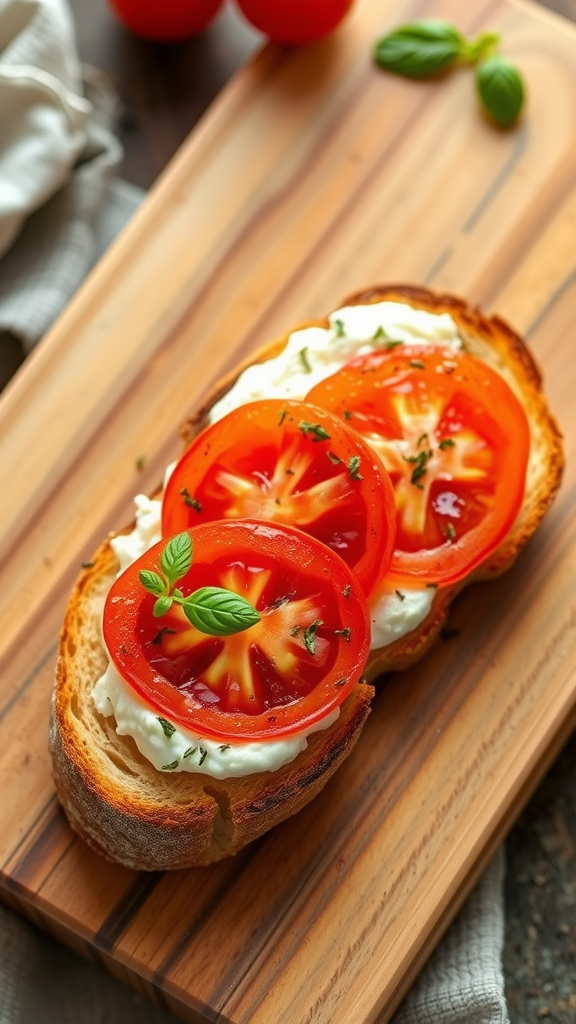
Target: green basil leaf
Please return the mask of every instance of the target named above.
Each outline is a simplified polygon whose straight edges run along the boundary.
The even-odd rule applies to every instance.
[[[493,55],[478,65],[476,72],[476,85],[480,100],[487,114],[500,126],[506,127],[512,124],[518,117],[523,106],[525,95],[523,82],[519,72],[516,68],[507,58],[497,55]]]
[[[184,577],[190,569],[192,561],[192,541],[188,532],[182,532],[169,540],[162,552],[161,559],[161,567],[166,576],[171,587],[178,580]]]
[[[213,636],[226,636],[246,630],[260,620],[260,616],[251,603],[241,596],[223,588],[206,586],[197,590],[182,602],[182,607],[189,621],[199,630]]]
[[[165,614],[170,608],[173,602],[173,597],[166,595],[159,596],[153,607],[153,617],[159,617]]]
[[[163,579],[155,572],[148,570],[141,570],[138,575],[141,583],[149,592],[157,596],[165,594],[166,587]]]
[[[378,64],[387,70],[407,77],[418,78],[430,76],[448,67],[465,51],[466,45],[464,38],[454,26],[447,22],[435,19],[423,19],[417,22],[402,26],[380,39],[375,45],[374,58]]]

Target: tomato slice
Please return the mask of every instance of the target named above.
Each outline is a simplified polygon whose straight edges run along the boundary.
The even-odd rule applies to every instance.
[[[165,541],[154,546],[117,578],[106,599],[103,623],[104,640],[114,666],[131,687],[162,716],[202,736],[238,740],[274,739],[316,723],[341,704],[360,678],[371,646],[367,603],[353,572],[330,549],[297,529],[247,520],[203,524],[188,531],[193,543],[193,564],[177,584],[184,597],[203,586],[224,587],[247,599],[259,613],[260,621],[231,636],[210,636],[193,626],[176,603],[161,617],[154,617],[155,596],[146,590],[139,577],[141,569],[158,573]]]
[[[505,380],[487,365],[469,354],[456,353],[437,346],[410,344],[358,357],[312,389],[306,399],[331,410],[348,420],[379,454],[393,481],[397,508],[396,547],[389,572],[441,585],[453,583],[465,576],[495,549],[510,527],[522,504],[530,445],[529,427],[525,411]]]
[[[162,505],[162,534],[167,537],[197,524],[214,520],[254,518],[296,526],[321,541],[341,556],[354,571],[367,595],[389,565],[394,547],[395,521],[394,491],[387,473],[369,445],[336,416],[316,407],[296,401],[268,400],[246,404],[204,430],[192,443],[177,464],[167,484]]]

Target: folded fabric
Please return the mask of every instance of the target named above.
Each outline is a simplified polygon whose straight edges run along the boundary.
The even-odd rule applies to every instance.
[[[505,853],[502,845],[413,987],[393,1020],[393,1024],[508,1024],[509,1019],[504,994],[502,955],[504,939],[504,909],[503,886],[505,866]]]
[[[70,12],[63,0],[0,0],[0,255],[0,329],[19,337],[26,352],[39,340],[84,277],[90,265],[95,242],[95,221],[122,156],[122,149],[112,130],[116,112],[116,97],[105,76],[97,70],[81,66],[77,58]]]

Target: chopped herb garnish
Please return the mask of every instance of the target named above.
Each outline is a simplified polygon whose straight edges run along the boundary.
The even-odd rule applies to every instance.
[[[438,587],[438,583],[434,582],[430,582],[426,584],[426,587],[432,589],[437,589]]]
[[[373,340],[387,339],[390,338],[381,324],[377,329],[373,336]]]
[[[440,450],[445,450],[446,448],[455,447],[456,443],[454,439],[450,438],[446,438],[441,440],[438,446]]]
[[[151,643],[155,645],[161,645],[164,635],[169,634],[175,634],[177,631],[166,626],[161,628],[154,638],[152,639]]]
[[[136,470],[141,471],[143,470],[146,462],[146,456],[140,454],[135,460],[135,466]]]
[[[128,649],[126,645],[122,643],[119,648],[120,652],[125,655],[128,655]]]
[[[308,354],[308,350],[307,345],[299,351],[299,356],[305,373],[312,373],[312,367],[309,360]]]
[[[319,423],[312,423],[302,420],[298,425],[298,427],[305,436],[311,436],[314,442],[326,440],[330,439],[330,434]]]
[[[422,489],[422,485],[418,482],[427,473],[427,463],[433,454],[432,449],[420,451],[417,455],[407,457],[403,457],[405,461],[414,465],[410,478],[410,482],[414,485]]]
[[[206,749],[200,746],[199,749],[200,755],[198,765],[201,766],[204,762],[206,758],[208,753]]]
[[[171,771],[175,770],[178,766],[179,762],[177,758],[176,760],[175,760],[169,764],[163,765],[161,769],[163,771]]]
[[[290,636],[295,637],[300,633],[301,629],[301,627],[297,625],[295,625],[290,631]]]
[[[157,720],[158,720],[161,726],[165,736],[170,739],[176,730],[174,725],[163,717],[157,716]]]
[[[201,503],[191,495],[186,487],[182,487],[179,492],[183,499],[185,505],[196,510],[197,512],[201,512],[203,507]]]
[[[428,443],[428,437],[429,437],[428,433],[423,433],[418,439],[416,445],[419,448],[421,444],[425,443],[424,442]]]
[[[319,627],[323,625],[323,620],[317,619],[309,625],[305,630],[303,636],[304,645],[311,655],[315,655],[315,649],[316,633]]]
[[[231,748],[231,746],[232,745],[224,743],[226,744],[221,744],[218,749],[222,752],[225,752]]]
[[[456,537],[456,531],[452,523],[448,523],[446,530],[447,536],[450,541],[453,541]]]
[[[192,746],[188,748],[187,749],[182,756],[184,757],[182,758],[187,758],[193,755],[198,748],[197,749],[197,746],[192,747]]]
[[[347,466],[351,477],[355,480],[359,480],[363,479],[362,475],[359,472],[360,465],[361,461],[361,457],[358,455],[352,455],[348,461]]]
[[[346,420],[350,420],[353,416],[353,412],[350,410],[344,410],[343,412],[343,416]]]
[[[409,361],[409,365],[414,368],[420,369],[424,369],[426,368],[424,363],[420,360],[414,359],[410,359]]]
[[[343,590],[343,596],[347,597],[350,596],[351,590],[351,586],[350,584],[346,584]]]
[[[330,461],[335,465],[341,463],[342,460],[336,455],[332,452],[327,450],[326,454]]]
[[[345,685],[347,683],[348,679],[347,677],[344,677],[339,679],[334,683],[335,687],[341,687]]]
[[[89,569],[93,567],[95,563],[92,561],[89,561],[85,562],[81,562],[82,568]]]
[[[338,318],[333,321],[335,331],[337,336],[341,337],[345,336],[346,331],[345,330],[345,323],[340,319]]]
[[[344,637],[346,644],[350,641],[352,631],[351,627],[345,627],[341,629],[335,629],[334,632],[335,635],[340,635]]]
[[[294,475],[294,470],[290,468],[287,468],[285,471],[286,475]]]
[[[286,416],[286,410],[281,410],[279,414],[279,418],[278,425],[281,426]]]
[[[404,601],[406,597],[406,595],[399,590],[397,589],[396,588],[395,592],[400,601]]]

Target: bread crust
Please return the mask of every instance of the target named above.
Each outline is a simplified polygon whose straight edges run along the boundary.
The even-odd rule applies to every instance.
[[[100,641],[100,620],[104,600],[118,567],[108,538],[96,552],[92,567],[82,572],[71,596],[61,634],[51,718],[50,747],[58,796],[74,829],[97,853],[135,869],[164,870],[207,864],[232,854],[296,812],[317,795],[355,745],[370,709],[373,688],[362,680],[344,702],[339,719],[329,729],[310,735],[307,749],[281,770],[223,781],[188,773],[161,774],[139,753],[133,739],[116,735],[113,718],[100,716],[91,699],[91,690],[108,663]],[[508,567],[538,527],[560,484],[563,466],[562,437],[542,395],[540,370],[520,337],[499,317],[487,317],[459,298],[406,284],[372,287],[349,297],[341,306],[392,300],[436,313],[448,312],[454,318],[466,349],[499,371],[519,396],[527,412],[531,431],[531,450],[524,504],[505,540],[477,570],[458,584],[436,590],[428,618],[415,630],[385,648],[373,651],[366,667],[366,680],[372,681],[382,672],[405,668],[421,658],[440,631],[454,596],[469,583],[495,576]],[[246,366],[272,358],[284,348],[288,335],[263,348],[216,385],[199,411],[182,428],[186,444],[205,426],[209,410],[230,388]],[[310,321],[297,327],[328,326],[327,319]]]

